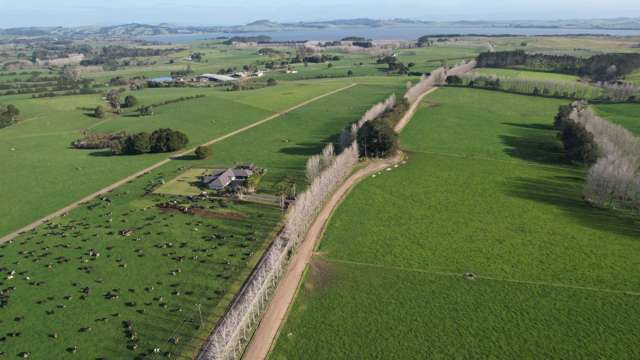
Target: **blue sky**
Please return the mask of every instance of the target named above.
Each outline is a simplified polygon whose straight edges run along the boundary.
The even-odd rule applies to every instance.
[[[20,26],[51,26],[104,25],[134,22],[154,24],[164,22],[180,24],[213,25],[237,25],[260,19],[269,19],[279,21],[320,20],[363,17],[378,18],[390,18],[397,17],[427,20],[485,20],[595,18],[612,17],[640,17],[640,0],[441,0],[351,0],[347,1],[333,0],[266,0],[123,0],[0,0],[0,28]]]

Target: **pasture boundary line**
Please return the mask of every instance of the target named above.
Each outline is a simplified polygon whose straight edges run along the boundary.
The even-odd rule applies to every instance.
[[[640,292],[601,288],[582,286],[548,282],[520,280],[487,276],[475,275],[475,278],[480,279],[499,282],[504,282],[520,284],[533,285],[589,291],[596,292],[612,293],[614,294],[634,296],[640,296]],[[327,262],[375,268],[400,271],[421,273],[435,275],[453,277],[463,277],[464,273],[449,272],[443,271],[437,271],[415,268],[411,268],[394,266],[368,263],[322,257],[322,260]]]
[[[114,183],[100,190],[82,198],[48,215],[6,235],[0,238],[0,244],[7,242],[12,240],[22,233],[29,231],[68,212],[77,208],[83,204],[111,191],[172,161],[194,152],[197,146],[182,152],[171,156]],[[266,118],[236,130],[200,145],[201,146],[209,146],[256,127],[324,98],[349,89],[358,85],[358,83],[352,83],[350,85],[328,92],[305,101],[287,109],[276,113]]]

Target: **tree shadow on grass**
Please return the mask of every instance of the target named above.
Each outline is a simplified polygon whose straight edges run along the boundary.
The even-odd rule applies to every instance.
[[[553,175],[546,178],[514,178],[509,181],[506,192],[509,195],[542,203],[553,205],[560,208],[568,215],[578,220],[581,225],[594,229],[640,239],[640,216],[625,211],[604,209],[594,207],[584,200],[581,193],[584,182],[583,178],[578,176],[566,176],[565,170],[557,170],[562,175]]]
[[[565,158],[563,149],[561,143],[557,140],[556,133],[551,126],[544,124],[525,124],[503,123],[505,125],[516,127],[515,135],[504,135],[500,136],[502,143],[506,146],[505,153],[510,156],[524,160],[528,162],[549,165],[567,165],[568,163]]]
[[[554,129],[552,125],[546,124],[541,124],[533,123],[527,124],[515,123],[506,122],[501,124],[525,129],[546,130],[553,131]]]
[[[97,157],[111,157],[115,156],[111,150],[104,150],[100,151],[94,151],[89,154],[90,156]]]

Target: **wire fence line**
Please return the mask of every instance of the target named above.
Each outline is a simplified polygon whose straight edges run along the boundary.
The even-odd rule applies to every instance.
[[[324,205],[340,185],[350,174],[359,160],[359,149],[356,141],[352,139],[350,146],[344,148],[339,155],[330,157],[332,161],[310,180],[310,185],[307,190],[298,196],[294,204],[290,206],[286,214],[283,228],[273,241],[237,295],[225,314],[219,321],[201,351],[199,360],[216,360],[237,359],[241,357],[245,346],[250,339],[254,328],[259,321],[280,278],[285,271],[291,253],[305,237],[309,228]],[[409,102],[416,101],[422,93],[443,82],[448,74],[461,74],[475,67],[475,62],[469,62],[450,69],[440,68],[408,90],[405,96]],[[351,128],[354,133],[367,122],[376,119],[392,108],[396,102],[395,95],[391,95],[388,99],[371,107]]]

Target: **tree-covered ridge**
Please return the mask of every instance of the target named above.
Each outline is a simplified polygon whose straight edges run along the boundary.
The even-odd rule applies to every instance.
[[[640,54],[630,54],[616,53],[596,55],[588,58],[584,58],[568,55],[529,54],[522,50],[514,50],[516,51],[490,52],[483,53],[478,56],[478,67],[495,67],[499,68],[510,67],[520,67],[532,70],[555,72],[581,76],[589,77],[596,81],[613,81],[621,78],[629,74],[640,67]]]

